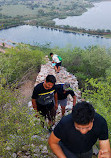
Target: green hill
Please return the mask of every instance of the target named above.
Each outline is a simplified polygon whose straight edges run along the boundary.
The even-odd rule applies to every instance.
[[[27,107],[27,103],[30,98],[27,98],[27,102],[22,102],[23,97],[19,90],[20,85],[35,72],[39,72],[41,64],[45,62],[44,57],[51,52],[55,53],[61,56],[63,60],[63,65],[67,70],[76,75],[76,76],[81,83],[83,96],[86,100],[90,101],[94,106],[97,112],[101,114],[107,120],[109,131],[111,130],[111,69],[111,49],[107,50],[105,48],[95,47],[90,47],[84,50],[77,48],[71,49],[67,48],[63,49],[53,49],[42,47],[38,47],[27,45],[20,44],[14,48],[6,49],[6,53],[0,53],[0,93],[1,91],[0,100],[0,157],[5,158],[12,158],[12,154],[17,153],[20,155],[24,154],[27,150],[30,155],[37,157],[37,153],[39,153],[41,158],[45,156],[49,158],[54,158],[54,156],[50,150],[47,141],[46,137],[48,133],[47,134],[47,129],[41,127],[40,120],[44,121],[43,118],[36,119],[34,111],[32,113]],[[44,148],[47,149],[48,153],[42,153]],[[111,133],[109,132],[109,137],[111,142]],[[47,125],[46,121],[45,123],[46,127]]]

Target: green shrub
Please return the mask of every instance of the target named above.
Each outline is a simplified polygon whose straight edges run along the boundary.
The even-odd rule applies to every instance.
[[[111,76],[109,77],[108,77],[104,80],[100,80],[91,78],[91,79],[87,81],[86,87],[84,93],[83,91],[82,97],[86,100],[92,103],[98,113],[102,115],[106,120],[108,124],[109,131],[109,135],[110,141],[111,143],[111,132],[110,134],[111,128]],[[92,88],[92,90],[90,89],[89,88],[89,84]]]
[[[4,87],[4,82],[1,82],[0,85],[0,89],[1,93],[0,98],[0,128],[0,156],[4,158],[11,158],[13,153],[17,153],[18,151],[22,151],[24,146],[29,146],[30,150],[30,155],[33,150],[33,147],[31,147],[32,143],[34,145],[38,145],[38,146],[42,144],[47,145],[47,140],[46,142],[45,136],[47,133],[47,128],[42,127],[40,122],[45,120],[39,115],[40,118],[38,120],[35,116],[35,112],[34,111],[30,111],[24,103],[24,105],[22,104],[20,94],[18,90],[13,90],[13,86],[12,88],[7,86]],[[35,139],[33,139],[34,134],[35,135],[38,137]],[[45,121],[44,123],[46,127],[47,127],[47,123]],[[3,77],[2,80],[3,81],[4,81]]]
[[[77,48],[71,49],[71,47],[67,47],[64,49],[60,49],[56,48],[52,50],[53,52],[61,56],[63,60],[62,61],[62,65],[70,72],[75,75],[76,73],[76,76],[82,86],[83,85],[87,77],[88,79],[93,78],[97,78],[106,77],[106,73],[108,73],[108,68],[110,72],[111,62],[111,49],[108,50],[104,48],[102,48],[98,46],[91,46],[93,47],[89,47],[83,50],[84,49]]]
[[[6,80],[8,84],[11,83],[19,81],[28,74],[30,74],[36,70],[37,71],[41,70],[40,69],[41,63],[43,62],[43,58],[44,56],[43,52],[37,49],[33,50],[28,46],[22,45],[17,45],[19,46],[8,50],[5,54],[0,54],[0,66],[1,72]]]

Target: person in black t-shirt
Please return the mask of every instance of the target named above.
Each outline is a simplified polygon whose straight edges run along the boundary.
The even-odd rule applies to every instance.
[[[70,86],[70,84],[66,82],[65,84],[58,84],[56,85],[56,89],[58,97],[58,105],[60,105],[62,110],[62,116],[64,116],[65,112],[65,108],[67,104],[67,96],[70,94],[73,98],[73,107],[76,103],[76,97],[73,90]]]
[[[55,128],[54,129],[49,138],[49,144],[52,150],[57,156],[59,158],[92,158],[92,148],[95,143],[96,143],[97,139],[99,139],[100,150],[99,151],[98,158],[111,158],[110,143],[109,144],[108,134],[108,130],[106,120],[100,115],[96,113],[93,107],[90,103],[84,101],[78,103],[74,106],[73,107],[72,113],[62,118]]]
[[[35,87],[33,91],[32,98],[32,103],[34,110],[39,111],[45,118],[47,117],[49,121],[49,124],[50,126],[54,124],[54,122],[56,111],[54,111],[58,108],[57,97],[57,93],[55,89],[55,85],[56,79],[53,75],[48,75],[46,78],[46,80],[44,82],[37,85]],[[55,101],[55,107],[54,104],[54,99]]]

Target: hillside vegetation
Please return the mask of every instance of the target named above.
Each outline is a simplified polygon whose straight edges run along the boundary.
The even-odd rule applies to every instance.
[[[30,116],[30,111],[27,107],[27,103],[22,103],[21,99],[22,97],[20,93],[18,88],[23,82],[25,80],[34,72],[39,72],[41,64],[45,62],[43,57],[51,52],[55,53],[59,55],[63,58],[63,66],[67,68],[67,70],[76,75],[81,84],[83,94],[82,94],[84,98],[92,103],[97,111],[99,113],[107,119],[109,131],[111,131],[111,118],[110,120],[111,114],[111,50],[106,50],[105,48],[95,47],[91,47],[84,50],[78,48],[72,49],[68,48],[62,49],[57,48],[53,49],[42,47],[38,47],[26,45],[19,45],[16,47],[11,49],[7,49],[5,54],[0,53],[0,93],[1,91],[0,100],[0,128],[1,126],[0,133],[0,156],[3,158],[11,158],[13,153],[17,153],[20,151],[24,151],[28,150],[34,158],[34,152],[36,147],[39,149],[42,145],[46,145],[48,149],[48,144],[45,137],[46,137],[47,130],[40,125],[40,120],[44,118],[36,119],[34,111]],[[45,156],[41,154],[41,150],[39,150],[40,158]],[[110,143],[111,141],[111,133],[109,132]],[[39,136],[34,139],[34,135]],[[51,152],[49,149],[49,155]]]
[[[41,64],[45,62],[44,59],[44,53],[38,48],[23,45],[19,45],[15,48],[10,49],[4,54],[0,53],[0,107],[0,157],[5,158],[13,158],[12,154],[15,153],[19,153],[19,156],[20,155],[19,151],[23,151],[23,152],[29,149],[30,149],[30,153],[34,158],[33,153],[34,155],[33,150],[37,150],[35,148],[43,144],[47,144],[46,140],[43,143],[42,139],[45,139],[44,134],[47,131],[41,127],[40,120],[37,119],[34,112],[31,114],[30,110],[27,107],[27,105],[28,99],[26,103],[22,102],[23,96],[21,96],[19,89],[18,89],[21,84],[35,72],[39,72]],[[33,135],[37,134],[39,138],[33,139]],[[37,153],[41,154],[41,151]],[[42,154],[40,157],[42,158]],[[39,139],[42,138],[41,140]]]

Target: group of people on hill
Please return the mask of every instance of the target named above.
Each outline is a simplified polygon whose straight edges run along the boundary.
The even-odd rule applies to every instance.
[[[74,92],[71,88],[69,83],[59,84],[55,85],[56,81],[56,80],[55,76],[51,75],[48,75],[46,78],[46,80],[44,82],[40,83],[34,87],[33,93],[32,96],[32,103],[34,110],[38,111],[39,112],[46,118],[48,118],[49,122],[49,126],[51,127],[55,122],[56,110],[58,109],[58,105],[60,105],[62,110],[62,116],[64,116],[65,110],[65,108],[67,104],[67,96],[70,94],[73,98],[73,105],[77,104],[76,103],[76,97]]]
[[[106,120],[99,114],[95,112],[94,107],[88,102],[84,101],[76,103],[77,102],[75,94],[73,90],[70,86],[70,83],[58,84],[56,84],[56,80],[55,76],[51,75],[48,75],[45,80],[44,82],[40,83],[34,87],[33,93],[32,96],[32,103],[34,110],[35,110],[41,114],[45,119],[48,118],[49,128],[50,126],[49,130],[51,133],[48,141],[50,146],[52,150],[58,158],[92,158],[93,153],[92,148],[95,143],[99,138],[99,143],[100,149],[98,154],[98,158],[111,158],[110,141],[109,143],[108,134],[108,129]],[[65,112],[65,108],[67,104],[67,97],[69,94],[72,96],[73,100],[72,112],[64,117]],[[55,127],[53,131],[51,131],[51,126],[55,124],[55,119],[57,108],[58,110],[58,105],[60,105],[62,110],[62,117],[61,119]]]

